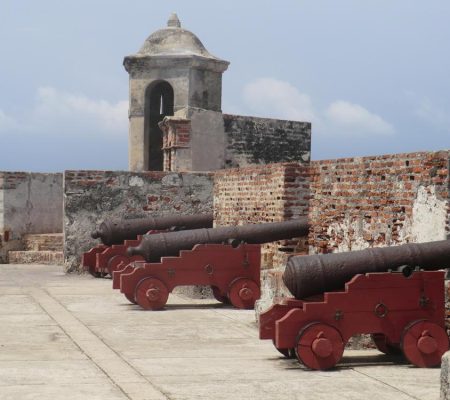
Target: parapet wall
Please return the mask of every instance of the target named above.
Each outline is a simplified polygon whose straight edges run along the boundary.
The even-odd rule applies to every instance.
[[[216,225],[237,225],[249,223],[274,222],[296,218],[308,215],[309,185],[309,166],[294,163],[275,164],[220,171],[215,174],[214,191],[214,219]],[[257,314],[271,304],[274,297],[284,296],[288,293],[282,284],[281,274],[288,257],[293,254],[307,254],[307,236],[293,240],[286,240],[263,245],[262,250],[262,298],[256,306]]]
[[[311,143],[311,123],[307,122],[303,122],[224,114],[223,117],[226,142],[225,157],[225,168],[246,167],[252,165],[258,165],[274,163],[293,162],[297,162],[302,163],[310,161]]]
[[[215,224],[220,225],[240,224],[249,222],[278,221],[308,215],[310,224],[310,233],[308,239],[265,245],[263,251],[263,302],[259,305],[260,309],[266,307],[273,298],[286,293],[280,278],[287,258],[293,254],[323,253],[355,250],[371,247],[397,245],[409,242],[422,242],[447,239],[450,231],[449,163],[450,153],[442,151],[316,161],[306,164],[291,163],[266,165],[220,171],[215,174],[214,201]]]
[[[309,240],[311,253],[321,253],[356,250],[368,247],[396,245],[411,242],[422,242],[446,239],[449,233],[449,151],[386,155],[370,157],[317,161],[311,163],[311,198],[309,212],[312,227]]]
[[[208,173],[139,172],[117,171],[66,171],[64,175],[64,227],[65,239],[64,252],[65,264],[67,272],[80,271],[80,262],[82,253],[99,243],[90,237],[90,233],[106,218],[139,218],[147,215],[158,216],[178,214],[212,213],[212,200],[213,176]]]
[[[302,216],[307,216],[308,208],[308,190],[307,171],[304,166],[294,163],[273,164],[262,167],[258,166],[220,171],[215,174],[214,191],[214,217],[215,225],[240,225],[250,223],[275,222],[291,219]],[[287,240],[262,246],[263,252],[262,269],[268,269],[282,265],[291,253],[303,251],[299,248],[298,241]]]
[[[62,181],[62,173],[57,173],[0,172],[0,262],[7,262],[7,251],[16,250],[22,248],[22,235],[32,233],[62,233],[63,196]]]

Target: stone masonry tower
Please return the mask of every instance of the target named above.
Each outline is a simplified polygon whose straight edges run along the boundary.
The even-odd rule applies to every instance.
[[[190,110],[207,110],[221,114],[222,74],[230,63],[217,58],[209,53],[198,38],[188,30],[183,29],[176,14],[171,14],[166,28],[158,30],[149,36],[137,54],[125,57],[124,66],[129,75],[130,96],[129,113],[129,168],[132,171],[163,170],[164,165],[163,144],[163,135],[159,123],[166,117],[173,116],[183,118],[190,116]]]

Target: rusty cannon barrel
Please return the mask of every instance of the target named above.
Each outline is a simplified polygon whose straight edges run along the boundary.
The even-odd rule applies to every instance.
[[[114,219],[108,220],[100,224],[99,228],[92,232],[91,237],[95,239],[100,238],[102,243],[109,246],[115,244],[121,244],[126,240],[134,240],[138,235],[142,235],[151,230],[164,230],[174,228],[179,230],[186,229],[207,228],[213,226],[213,214],[195,214],[193,215],[177,215],[161,217],[150,217],[124,220]]]
[[[450,267],[450,240],[439,241],[417,244],[410,244],[381,248],[372,248],[358,251],[316,255],[290,257],[283,275],[283,280],[286,286],[298,300],[329,291],[343,289],[346,283],[357,274],[362,274],[376,272],[385,272],[407,266],[412,268],[419,267],[425,270],[438,270]]]
[[[210,244],[231,243],[231,241],[242,242],[250,244],[258,244],[303,236],[308,234],[308,223],[307,218],[299,219],[281,222],[235,226],[220,227],[208,229],[202,229],[146,235],[143,239],[139,246],[128,248],[128,255],[142,255],[147,262],[158,262],[162,256],[178,256],[180,250],[190,250],[197,244]]]

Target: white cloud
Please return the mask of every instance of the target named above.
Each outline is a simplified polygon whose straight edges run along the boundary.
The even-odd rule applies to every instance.
[[[343,129],[349,129],[351,133],[364,135],[367,134],[377,134],[386,135],[393,134],[394,130],[393,126],[377,115],[369,111],[360,105],[341,100],[333,102],[326,110],[325,115],[326,117],[333,126]]]
[[[63,125],[67,128],[73,126],[94,131],[115,133],[126,133],[128,124],[128,101],[120,101],[116,103],[111,103],[105,100],[100,100],[88,98],[87,96],[60,91],[51,87],[40,87],[37,93],[36,105],[33,111],[32,116],[33,122],[44,125]]]
[[[246,85],[243,92],[245,104],[253,111],[259,113],[265,117],[271,117],[305,121],[315,121],[317,118],[313,109],[311,98],[306,94],[301,93],[298,89],[289,83],[271,78],[260,78]]]
[[[244,101],[249,110],[261,116],[312,122],[315,127],[315,132],[320,134],[349,136],[384,135],[393,134],[395,130],[392,125],[378,115],[371,112],[360,105],[341,100],[332,103],[323,111],[315,109],[311,98],[308,94],[302,93],[294,86],[287,82],[269,78],[262,78],[245,85],[243,92]]]
[[[114,103],[100,99],[93,99],[81,94],[75,94],[63,91],[50,87],[41,87],[37,91],[34,103],[30,110],[25,110],[19,115],[9,115],[0,109],[0,132],[2,136],[14,134],[19,136],[58,136],[78,138],[82,136],[113,137],[127,136],[128,128],[128,101],[121,101]]]

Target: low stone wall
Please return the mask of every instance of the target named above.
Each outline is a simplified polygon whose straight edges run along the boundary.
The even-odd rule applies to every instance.
[[[91,239],[90,234],[105,218],[139,218],[147,215],[158,216],[177,214],[212,213],[212,205],[213,175],[206,173],[135,172],[121,171],[66,171],[64,175],[64,231],[65,235],[64,256],[65,267],[68,272],[80,271],[81,254],[96,245],[99,241]]]
[[[17,172],[0,172],[0,262],[7,262],[8,251],[22,249],[22,235],[32,233],[62,233],[63,209],[63,178],[61,173],[39,173]]]

